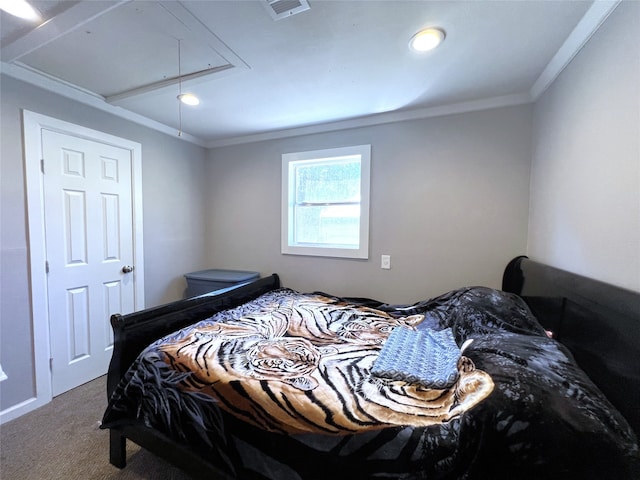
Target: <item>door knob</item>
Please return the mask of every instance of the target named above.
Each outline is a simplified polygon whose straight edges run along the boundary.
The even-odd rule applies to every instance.
[[[122,267],[122,272],[126,274],[127,273],[131,273],[134,269],[134,267],[132,266],[127,265]]]

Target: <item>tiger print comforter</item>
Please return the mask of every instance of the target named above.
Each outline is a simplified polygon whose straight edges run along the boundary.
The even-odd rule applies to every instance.
[[[409,306],[391,306],[372,301],[347,301],[324,294],[302,294],[286,289],[269,292],[256,300],[169,335],[145,349],[112,396],[103,421],[103,428],[140,422],[166,434],[213,460],[233,478],[305,479],[416,478],[621,478],[638,467],[638,447],[631,429],[575,364],[563,347],[547,337],[521,300],[514,296],[486,288],[467,288]],[[371,375],[372,367],[386,339],[395,328],[452,328],[459,346],[465,339],[475,339],[458,363],[458,379],[450,388],[439,390]]]

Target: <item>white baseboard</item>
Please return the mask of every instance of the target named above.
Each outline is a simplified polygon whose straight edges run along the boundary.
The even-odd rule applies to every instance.
[[[37,399],[37,397],[33,397],[26,400],[4,410],[0,411],[0,425],[17,418],[23,415],[35,410],[48,403],[50,400]]]

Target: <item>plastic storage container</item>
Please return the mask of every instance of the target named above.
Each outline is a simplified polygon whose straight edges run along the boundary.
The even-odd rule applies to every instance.
[[[184,275],[187,281],[187,297],[195,296],[230,287],[242,283],[254,280],[259,278],[259,273],[251,271],[230,270],[220,269],[209,269],[190,273]]]

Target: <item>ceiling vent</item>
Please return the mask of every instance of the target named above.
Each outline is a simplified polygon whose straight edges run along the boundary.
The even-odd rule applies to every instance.
[[[278,20],[283,19],[310,9],[310,7],[307,0],[264,0],[265,7],[269,12],[271,16],[274,20]]]

